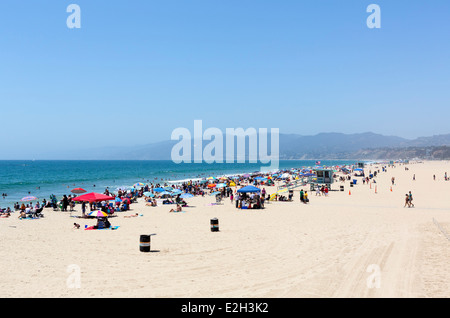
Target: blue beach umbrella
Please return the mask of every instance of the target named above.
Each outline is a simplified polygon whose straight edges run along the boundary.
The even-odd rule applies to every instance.
[[[222,193],[218,191],[214,192],[209,195],[212,196],[217,195]]]
[[[258,188],[250,185],[245,187],[244,187],[238,190],[237,191],[237,192],[244,193],[253,193],[262,191]]]
[[[167,191],[165,189],[161,188],[156,188],[152,190],[155,192],[162,192]]]
[[[144,192],[143,195],[149,197],[154,197],[155,195],[151,192]]]
[[[173,195],[175,195],[183,193],[182,191],[178,189],[174,189],[172,192]]]
[[[194,197],[195,196],[189,193],[185,193],[181,195],[180,194],[180,198],[186,198],[186,199]]]
[[[226,184],[224,183],[219,183],[221,184],[217,184],[216,188],[222,188],[226,187]]]

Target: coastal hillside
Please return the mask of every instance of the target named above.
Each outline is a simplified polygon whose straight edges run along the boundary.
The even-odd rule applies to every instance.
[[[354,134],[332,133],[324,133],[308,136],[293,134],[279,134],[279,151],[280,159],[411,159],[415,158],[422,159],[450,159],[450,134],[419,138],[411,140],[395,136],[387,136],[369,132]],[[48,153],[37,159],[49,159],[98,160],[171,160],[171,152],[173,147],[178,141],[167,140],[156,143],[138,146],[100,147],[93,149],[76,150],[72,152],[56,153]],[[211,141],[203,141],[204,148]],[[268,146],[270,155],[270,137],[268,137]],[[194,144],[192,142],[191,153],[194,153]],[[248,143],[246,149],[246,158],[248,158]],[[224,154],[225,152],[225,139],[224,141]],[[235,154],[237,145],[235,141]]]

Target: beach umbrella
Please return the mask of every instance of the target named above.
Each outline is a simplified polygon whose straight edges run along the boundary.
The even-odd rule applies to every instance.
[[[218,191],[214,192],[209,195],[212,196],[217,195],[222,193]]]
[[[161,188],[156,188],[152,190],[155,192],[162,192],[167,191],[165,189]]]
[[[172,192],[173,195],[175,195],[183,193],[182,191],[178,189],[174,189]]]
[[[91,192],[93,193],[88,193],[77,197],[72,200],[77,201],[94,202],[107,201],[114,200],[115,198],[113,197],[98,193],[97,193]]]
[[[150,192],[144,192],[143,195],[149,197],[154,197],[155,196],[154,193]]]
[[[146,185],[140,182],[137,183],[136,182],[133,186],[134,188],[143,187]]]
[[[126,197],[122,198],[122,200],[123,203],[130,204],[131,203],[130,199]]]
[[[236,186],[235,182],[230,182],[230,186],[232,187]]]
[[[71,192],[77,194],[84,193],[88,192],[87,191],[81,188],[74,188],[76,189],[72,189]]]
[[[237,191],[237,192],[244,193],[253,193],[262,191],[258,188],[250,185],[245,187],[244,187],[238,190]]]
[[[123,202],[121,201],[123,200],[118,197],[116,197],[115,200],[115,202]]]
[[[87,214],[89,216],[103,217],[107,217],[108,215],[107,213],[99,210],[100,211],[93,211]]]
[[[217,178],[213,177],[208,177],[207,180],[214,180]]]
[[[172,191],[175,189],[172,187],[164,187],[164,190],[167,191]]]
[[[34,201],[38,200],[38,198],[34,196],[27,196],[23,198],[19,201],[23,202],[27,202]]]
[[[216,188],[222,188],[226,187],[226,184],[224,183],[219,183],[221,184],[217,184]]]
[[[212,183],[213,184],[208,184],[208,188],[215,188],[216,186],[216,184]]]
[[[172,193],[168,191],[163,191],[165,192],[161,192],[160,195],[168,195],[172,196]]]
[[[185,193],[181,195],[180,194],[180,198],[184,198],[185,199],[194,197],[195,196],[189,193]]]

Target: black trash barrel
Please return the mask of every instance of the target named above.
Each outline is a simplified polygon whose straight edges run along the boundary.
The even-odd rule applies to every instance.
[[[211,218],[211,230],[212,232],[216,232],[219,231],[219,223],[217,218],[213,218],[212,220]]]
[[[140,238],[140,251],[143,252],[150,252],[150,235],[141,235]]]

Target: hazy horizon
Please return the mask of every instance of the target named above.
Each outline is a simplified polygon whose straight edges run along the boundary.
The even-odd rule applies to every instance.
[[[49,148],[43,149],[39,152],[21,153],[23,154],[3,153],[0,156],[0,160],[22,160],[26,161],[35,160],[101,160],[129,160],[133,161],[146,160],[171,160],[169,159],[112,159],[107,157],[116,152],[141,150],[151,146],[161,144],[176,143],[180,140],[173,140],[169,139],[143,144],[127,144],[115,146],[101,145],[97,146],[98,147],[87,145],[85,147],[66,149],[62,152],[57,149]],[[288,134],[280,133],[280,137],[284,136],[305,137],[316,137],[320,135],[341,135],[348,136],[371,135],[375,135],[380,137],[393,138],[399,138],[407,142],[411,142],[420,138],[424,138],[440,136],[444,136],[445,135],[422,136],[413,139],[403,138],[399,136],[377,134],[372,132],[366,132],[350,134],[346,134],[337,132],[323,132],[313,135]],[[98,158],[96,159],[84,159],[83,155],[90,152],[94,152],[98,157],[103,151],[105,154],[105,159]],[[202,140],[203,148],[211,141]],[[224,144],[227,137],[226,131],[223,131]],[[248,137],[246,137],[246,148],[248,152]],[[193,141],[196,140],[191,130],[192,135],[190,139]],[[232,138],[237,138],[234,134]],[[318,160],[324,158],[314,158]],[[302,160],[300,159],[291,159],[294,160]],[[450,133],[446,134],[450,137]],[[269,140],[272,137],[268,136]],[[285,160],[292,160],[290,159],[282,159]],[[311,159],[303,159],[306,160],[313,160]],[[66,153],[65,155],[61,153]]]

